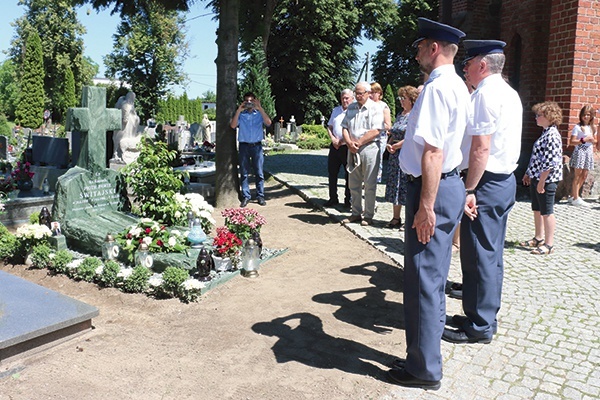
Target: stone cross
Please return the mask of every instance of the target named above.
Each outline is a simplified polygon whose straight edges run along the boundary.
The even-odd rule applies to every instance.
[[[106,89],[102,87],[91,87],[87,86],[83,88],[82,97],[82,107],[78,108],[69,108],[67,113],[66,130],[76,130],[81,132],[81,149],[78,161],[78,166],[91,171],[97,171],[106,169],[106,131],[119,130],[122,128],[121,116],[121,110],[117,109],[106,109]]]

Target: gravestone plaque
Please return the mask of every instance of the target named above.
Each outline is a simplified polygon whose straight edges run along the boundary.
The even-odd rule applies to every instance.
[[[202,131],[201,126],[199,123],[195,122],[196,123],[191,124],[190,129],[189,128],[191,135],[192,139],[199,143],[200,144],[202,144]]]
[[[8,155],[7,146],[8,148],[8,141],[6,136],[0,136],[0,160],[6,160]]]
[[[32,150],[33,162],[35,165],[46,166],[44,165],[55,166],[59,168],[66,168],[69,163],[69,142],[67,138],[59,138],[48,136],[32,135]]]

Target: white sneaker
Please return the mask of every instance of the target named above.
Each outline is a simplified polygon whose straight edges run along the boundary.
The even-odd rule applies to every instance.
[[[572,205],[573,201],[573,197],[569,196],[568,197],[567,201],[569,205]]]
[[[573,200],[572,205],[577,206],[588,207],[589,205],[580,197],[575,200]]]

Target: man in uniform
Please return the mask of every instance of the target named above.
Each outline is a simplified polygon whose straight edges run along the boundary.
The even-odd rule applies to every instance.
[[[430,75],[409,116],[405,141],[399,157],[401,167],[408,177],[407,193],[404,270],[404,304],[407,351],[406,360],[398,360],[388,374],[392,382],[403,386],[436,390],[441,387],[442,371],[441,338],[444,328],[446,316],[444,291],[452,254],[452,237],[464,210],[465,187],[458,174],[458,167],[463,159],[460,149],[469,116],[470,96],[464,82],[456,73],[453,62],[458,49],[458,41],[466,35],[456,28],[423,18],[418,18],[419,39],[413,44],[418,48],[416,58],[423,72]]]

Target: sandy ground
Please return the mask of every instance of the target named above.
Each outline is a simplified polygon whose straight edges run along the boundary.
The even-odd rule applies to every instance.
[[[330,399],[376,398],[387,395],[394,387],[387,382],[384,373],[395,355],[404,356],[405,344],[402,317],[401,269],[387,257],[326,216],[322,211],[313,209],[284,186],[272,181],[267,186],[268,205],[264,208],[252,203],[268,220],[261,233],[265,247],[290,250],[264,264],[258,279],[235,278],[204,295],[198,303],[185,304],[175,299],[156,300],[140,294],[126,294],[114,289],[99,289],[96,285],[73,281],[63,276],[49,276],[46,271],[28,270],[24,266],[0,265],[0,269],[100,308],[100,315],[93,320],[94,330],[41,353],[0,364],[0,399],[283,399],[325,398]]]

